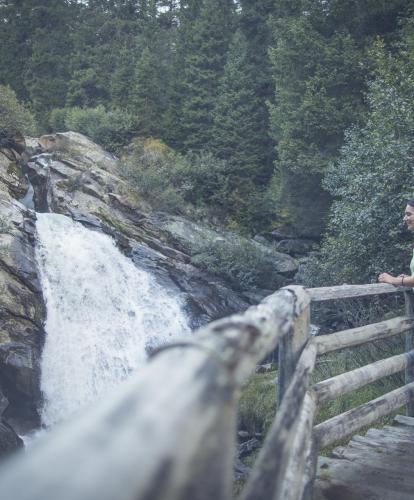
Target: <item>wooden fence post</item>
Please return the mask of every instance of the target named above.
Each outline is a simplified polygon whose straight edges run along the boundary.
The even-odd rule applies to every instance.
[[[298,297],[298,302],[301,308],[297,313],[293,326],[290,332],[281,339],[279,344],[278,367],[277,404],[279,408],[287,388],[295,371],[297,362],[304,347],[309,337],[310,327],[310,298],[306,291],[300,286],[285,287]]]
[[[414,316],[414,294],[412,289],[404,292],[405,302],[406,316],[413,318]],[[414,347],[414,330],[412,329],[406,332],[405,337],[405,348],[406,352],[411,351]],[[414,381],[414,366],[412,363],[408,363],[405,369],[405,384],[407,384]],[[406,415],[414,418],[414,401],[410,400],[406,407]]]

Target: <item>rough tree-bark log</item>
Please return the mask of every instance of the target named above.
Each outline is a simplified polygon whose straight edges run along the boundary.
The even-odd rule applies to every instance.
[[[369,325],[341,331],[327,335],[322,335],[315,338],[318,349],[318,355],[323,354],[344,348],[351,347],[372,341],[385,338],[402,333],[413,327],[414,323],[413,318],[403,317],[397,317],[392,319]]]
[[[314,385],[312,389],[316,396],[317,404],[319,405],[354,390],[373,382],[383,377],[397,373],[414,364],[414,349],[412,351],[391,357],[342,374],[325,380]]]
[[[314,427],[314,437],[320,449],[330,445],[352,434],[361,428],[369,425],[384,416],[389,415],[393,411],[407,404],[414,395],[414,382],[411,383],[384,395],[363,405],[332,418]]]
[[[359,297],[372,295],[387,294],[405,291],[405,288],[383,283],[383,284],[346,285],[328,287],[324,287],[307,289],[312,301],[321,301]]]

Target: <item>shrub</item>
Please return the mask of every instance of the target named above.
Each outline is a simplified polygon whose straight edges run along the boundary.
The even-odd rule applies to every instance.
[[[128,148],[127,153],[123,158],[123,173],[133,185],[138,192],[151,201],[152,206],[175,213],[182,213],[185,209],[185,201],[177,186],[177,182],[174,178],[174,172],[180,157],[160,140],[151,138],[147,139],[135,138],[133,142]]]
[[[50,113],[48,122],[50,130],[53,132],[60,132],[66,130],[66,125],[65,123],[68,112],[68,108],[54,108]]]
[[[6,86],[0,85],[0,145],[20,135],[34,135],[36,132],[36,123],[34,118],[30,111],[22,104],[18,100],[15,93],[10,87]]]
[[[52,110],[49,120],[49,125],[54,132],[62,129],[71,130],[84,134],[111,152],[117,152],[119,148],[128,143],[131,137],[134,123],[132,117],[126,112],[117,108],[111,110],[107,110],[101,105],[94,108],[83,108],[77,107],[56,109]]]
[[[244,238],[239,237],[232,240],[220,240],[206,239],[203,245],[199,248],[195,250],[195,254],[192,259],[193,263],[206,271],[219,276],[225,279],[235,288],[241,290],[248,290],[252,288],[277,289],[282,285],[283,278],[279,275],[275,266],[274,257],[271,252],[266,252],[261,249],[254,243]]]
[[[218,212],[226,200],[226,163],[216,159],[209,153],[181,155],[175,152],[161,141],[153,138],[145,139],[136,138],[128,150],[124,158],[124,173],[133,183],[139,192],[151,199],[151,203],[159,208],[171,210],[176,213],[187,213],[213,206]]]

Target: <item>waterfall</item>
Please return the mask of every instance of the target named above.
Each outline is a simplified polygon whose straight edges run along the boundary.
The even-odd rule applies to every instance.
[[[144,363],[147,356],[146,350],[151,346],[164,343],[174,337],[189,333],[189,328],[178,297],[162,288],[148,272],[138,268],[116,248],[114,241],[107,235],[90,230],[64,216],[55,214],[37,214],[37,226],[38,240],[36,255],[47,310],[46,335],[41,364],[41,388],[44,398],[42,413],[42,423],[47,427],[65,419],[112,389]]]

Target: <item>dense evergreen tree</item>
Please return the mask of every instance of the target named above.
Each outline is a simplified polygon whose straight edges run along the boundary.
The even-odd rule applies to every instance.
[[[133,61],[131,55],[136,47],[135,42],[138,31],[137,21],[133,19],[125,19],[117,17],[119,12],[124,12],[116,2],[112,7],[109,2],[94,1],[82,6],[82,18],[77,30],[73,35],[74,52],[71,61],[71,75],[66,102],[67,106],[85,106],[110,105],[112,96],[117,105],[123,98],[123,94],[128,85],[128,78],[132,76]]]
[[[162,128],[163,112],[162,102],[163,92],[158,63],[154,53],[149,48],[145,48],[137,62],[135,70],[129,108],[132,112],[135,118],[136,124],[136,130],[139,135],[148,136],[159,136]]]
[[[169,85],[167,89],[167,94],[168,102],[165,117],[165,140],[176,149],[183,150],[184,148],[185,132],[183,111],[183,106],[185,99],[185,91],[186,80],[184,74],[187,59],[194,50],[194,35],[196,27],[195,22],[200,12],[201,2],[193,0],[181,0],[178,12],[178,27],[173,45],[172,56],[169,74]]]
[[[390,54],[380,42],[371,53],[375,60],[375,78],[369,85],[368,100],[370,108],[363,125],[349,130],[339,161],[329,168],[325,182],[326,187],[335,198],[330,214],[329,231],[322,248],[322,260],[309,272],[309,283],[318,284],[332,282],[358,282],[363,283],[376,281],[379,272],[407,273],[413,247],[408,243],[409,235],[402,223],[402,214],[407,200],[412,198],[412,186],[414,130],[414,115],[412,103],[414,98],[414,30],[409,27],[396,54]]]
[[[242,177],[255,176],[254,167],[258,163],[260,156],[259,145],[255,143],[254,125],[255,97],[245,70],[247,63],[247,40],[241,31],[237,30],[231,43],[223,76],[220,81],[218,88],[218,94],[213,115],[213,133],[212,148],[216,156],[227,160],[233,167],[234,172]]]
[[[6,84],[11,86],[20,98],[28,99],[28,93],[22,77],[25,71],[31,54],[32,26],[30,13],[35,2],[25,1],[16,2],[12,0],[4,0],[0,2],[0,84]]]
[[[396,24],[396,13],[401,12],[402,2],[380,3],[366,1],[357,6],[353,0],[341,2],[334,0],[320,2],[306,1],[293,3],[290,10],[285,7],[285,17],[274,18],[274,29],[275,45],[271,52],[275,90],[275,103],[272,107],[272,134],[277,146],[277,183],[279,187],[279,207],[284,209],[285,218],[284,223],[291,223],[300,232],[308,232],[310,236],[317,236],[323,228],[323,218],[331,201],[321,188],[320,183],[327,166],[336,158],[344,136],[344,130],[353,123],[357,123],[365,106],[362,100],[368,68],[364,52],[364,44],[369,44],[375,29],[373,18],[378,21],[377,34]],[[354,6],[358,18],[356,24],[350,21]],[[386,16],[394,16],[391,22]]]
[[[255,154],[257,157],[255,178],[263,184],[267,182],[273,170],[274,144],[270,137],[268,104],[273,98],[273,86],[269,53],[269,47],[271,43],[271,33],[269,19],[271,15],[276,13],[277,2],[273,0],[241,0],[240,26],[247,42],[246,57],[244,71],[247,77],[246,82],[253,95],[253,101],[250,105],[251,109],[249,118],[252,122],[250,143],[255,145]]]
[[[77,5],[59,0],[39,0],[32,12],[32,37],[31,54],[24,73],[24,82],[34,109],[40,122],[45,122],[43,115],[52,109],[60,106],[65,97],[67,90],[67,82],[70,76],[69,71],[69,64],[72,47],[71,38],[72,24],[77,22]]]
[[[192,51],[186,54],[183,86],[185,93],[185,100],[183,104],[182,119],[184,142],[184,147],[188,150],[200,150],[207,149],[211,146],[212,120],[212,114],[217,96],[217,84],[223,72],[226,58],[228,45],[234,20],[234,8],[232,0],[205,0],[192,32],[193,37],[192,44]]]

